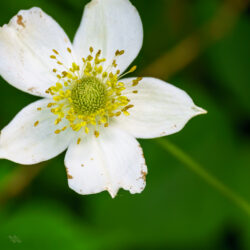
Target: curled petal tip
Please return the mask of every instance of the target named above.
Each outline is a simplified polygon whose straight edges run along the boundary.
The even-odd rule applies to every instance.
[[[197,112],[197,115],[203,114],[207,114],[208,112],[204,109],[200,107],[195,106],[191,108],[195,111],[196,114]]]

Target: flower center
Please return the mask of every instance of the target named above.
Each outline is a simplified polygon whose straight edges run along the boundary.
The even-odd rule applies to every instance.
[[[82,130],[86,133],[89,133],[90,129],[94,131],[95,136],[99,137],[99,129],[101,126],[108,127],[113,117],[123,115],[129,115],[128,110],[134,107],[134,106],[126,96],[121,93],[127,88],[120,78],[127,74],[135,71],[136,66],[132,67],[128,72],[120,76],[120,70],[116,69],[117,65],[116,61],[118,57],[124,54],[123,50],[115,52],[114,58],[111,65],[109,65],[104,71],[103,64],[106,60],[105,58],[100,58],[101,54],[100,50],[93,56],[94,49],[90,47],[90,54],[86,58],[82,58],[83,63],[81,67],[74,62],[72,64],[71,68],[67,68],[62,62],[57,59],[60,57],[59,51],[53,49],[54,54],[50,56],[51,59],[56,60],[58,66],[60,64],[60,69],[53,69],[53,72],[57,75],[58,81],[55,85],[50,87],[46,92],[52,96],[53,101],[46,106],[56,115],[55,125],[58,127],[62,120],[67,120],[66,126],[57,128],[54,133],[58,134],[70,127],[77,132]],[[143,78],[139,77],[131,81],[132,87],[138,86],[139,81]],[[137,94],[138,90],[132,90],[131,93]],[[34,126],[38,126],[39,121],[35,121]],[[72,53],[70,48],[67,48],[68,53]],[[80,137],[76,143],[80,143]]]
[[[107,93],[105,85],[98,79],[98,78],[90,76],[92,77],[84,77],[76,82],[73,87],[71,91],[71,95],[72,103],[75,113],[81,115],[90,115],[95,113],[101,109],[105,107],[105,105],[107,98]]]

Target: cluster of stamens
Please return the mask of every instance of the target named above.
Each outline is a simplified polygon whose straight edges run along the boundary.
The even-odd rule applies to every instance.
[[[133,108],[133,105],[127,97],[121,94],[126,89],[124,84],[120,79],[125,75],[136,70],[136,66],[132,67],[128,72],[120,76],[120,70],[117,69],[117,58],[125,53],[122,51],[117,50],[111,65],[107,69],[103,69],[103,62],[106,62],[105,58],[101,58],[101,53],[100,49],[94,56],[94,49],[90,47],[90,53],[86,58],[82,58],[83,64],[81,67],[74,62],[69,69],[60,61],[58,59],[60,56],[58,51],[54,50],[52,55],[49,57],[53,60],[56,60],[57,64],[63,66],[65,70],[60,72],[56,69],[52,70],[57,76],[58,82],[47,90],[46,93],[52,95],[53,101],[46,106],[56,115],[55,125],[60,126],[60,124],[63,119],[67,119],[69,125],[56,129],[54,132],[58,134],[70,127],[77,132],[81,130],[88,134],[92,126],[95,136],[99,136],[99,126],[109,127],[110,118],[116,116],[125,115],[129,115],[129,109]],[[132,86],[136,86],[142,78],[140,76],[131,82]],[[72,53],[70,48],[67,48],[68,53]],[[34,126],[38,126],[38,120],[34,125]],[[136,94],[137,90],[131,91]],[[78,139],[78,143],[80,143],[80,139]]]

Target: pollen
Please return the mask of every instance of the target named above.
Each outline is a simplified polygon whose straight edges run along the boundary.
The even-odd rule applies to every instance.
[[[120,75],[120,71],[118,68],[118,57],[122,56],[125,52],[124,50],[116,51],[110,66],[104,67],[105,58],[101,58],[101,49],[95,53],[94,48],[90,46],[89,50],[90,54],[86,58],[82,58],[82,65],[78,65],[74,61],[70,67],[66,67],[63,63],[63,61],[59,61],[60,54],[57,50],[53,49],[50,58],[56,61],[63,69],[52,69],[58,80],[53,86],[46,90],[46,93],[51,94],[53,101],[46,105],[55,116],[55,134],[59,134],[69,128],[76,132],[82,132],[87,134],[91,132],[98,138],[100,134],[100,127],[104,128],[108,127],[112,119],[121,115],[130,116],[129,110],[135,107],[128,98],[123,93],[127,86],[122,82],[121,78],[127,74],[135,71],[137,66],[133,66],[127,73]],[[142,78],[138,77],[130,83],[132,87],[137,87]],[[66,120],[67,126],[60,127],[61,122]],[[66,48],[67,53],[72,53],[70,48]],[[137,93],[137,90],[132,90],[132,93]],[[78,139],[76,144],[80,144],[80,139]],[[34,125],[37,126],[36,122]]]

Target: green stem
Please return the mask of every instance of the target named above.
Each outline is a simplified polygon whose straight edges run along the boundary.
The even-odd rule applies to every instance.
[[[206,171],[200,164],[196,162],[188,155],[179,148],[167,140],[165,139],[156,139],[155,141],[174,156],[187,167],[192,171],[199,176],[204,180],[210,185],[221,193],[234,203],[243,210],[250,216],[250,205],[248,202],[238,195],[228,187],[226,186],[216,178]]]

